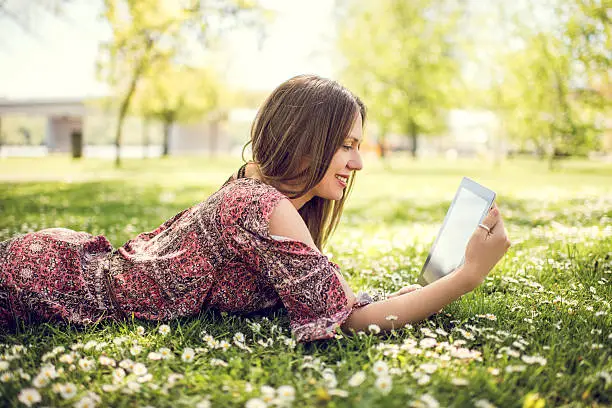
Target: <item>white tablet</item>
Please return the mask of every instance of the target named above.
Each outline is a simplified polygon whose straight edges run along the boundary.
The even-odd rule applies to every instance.
[[[495,193],[472,180],[464,176],[449,208],[439,232],[431,248],[419,277],[419,284],[425,286],[450,273],[463,264],[467,244],[474,231],[486,216],[495,199]]]

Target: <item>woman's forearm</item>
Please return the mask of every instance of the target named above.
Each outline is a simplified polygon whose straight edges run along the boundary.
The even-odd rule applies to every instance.
[[[402,327],[407,323],[413,323],[424,319],[437,312],[445,306],[478,286],[466,279],[465,270],[459,270],[444,277],[421,289],[391,298],[376,302],[354,310],[342,326],[343,330],[348,332],[352,330],[365,332],[370,324],[376,324],[383,330],[389,330]]]

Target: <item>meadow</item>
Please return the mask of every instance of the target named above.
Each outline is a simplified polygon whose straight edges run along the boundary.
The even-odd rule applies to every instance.
[[[379,334],[375,328],[351,336],[339,334],[332,340],[297,345],[289,331],[286,313],[246,317],[205,310],[197,317],[162,323],[133,320],[85,328],[46,324],[20,327],[17,332],[0,332],[0,406],[241,407],[296,406],[307,407],[491,407],[610,406],[612,402],[612,364],[610,360],[612,337],[612,164],[575,160],[562,161],[552,173],[544,162],[517,158],[496,165],[487,161],[392,158],[384,162],[368,157],[358,177],[340,226],[325,251],[341,268],[353,288],[381,297],[415,281],[461,177],[469,176],[498,192],[498,204],[513,246],[481,286],[425,321]],[[107,236],[116,248],[142,231],[150,231],[181,210],[208,198],[242,162],[236,158],[183,158],[126,160],[122,169],[114,170],[110,161],[88,159],[76,162],[62,156],[33,159],[0,159],[0,242],[17,234],[58,226]]]

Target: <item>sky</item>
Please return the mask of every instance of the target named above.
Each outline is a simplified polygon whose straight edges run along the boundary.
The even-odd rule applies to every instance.
[[[99,43],[110,37],[109,28],[98,18],[101,8],[99,0],[79,0],[68,4],[65,17],[56,17],[42,11],[30,17],[32,29],[30,34],[7,18],[0,19],[0,98],[15,99],[54,98],[81,98],[108,94],[107,87],[96,80],[96,63]],[[333,51],[333,0],[286,1],[280,0],[262,0],[262,5],[276,11],[276,20],[266,27],[267,37],[260,48],[253,33],[243,30],[236,30],[230,34],[225,48],[228,65],[225,73],[229,84],[256,90],[270,90],[288,78],[299,73],[315,73],[325,76],[333,76],[333,67],[331,55]],[[13,4],[23,0],[12,0]]]

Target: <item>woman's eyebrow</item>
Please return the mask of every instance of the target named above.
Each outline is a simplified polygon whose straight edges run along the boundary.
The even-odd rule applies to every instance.
[[[351,139],[359,143],[360,142],[362,141],[360,139],[353,136],[347,136],[346,140],[347,139]]]

